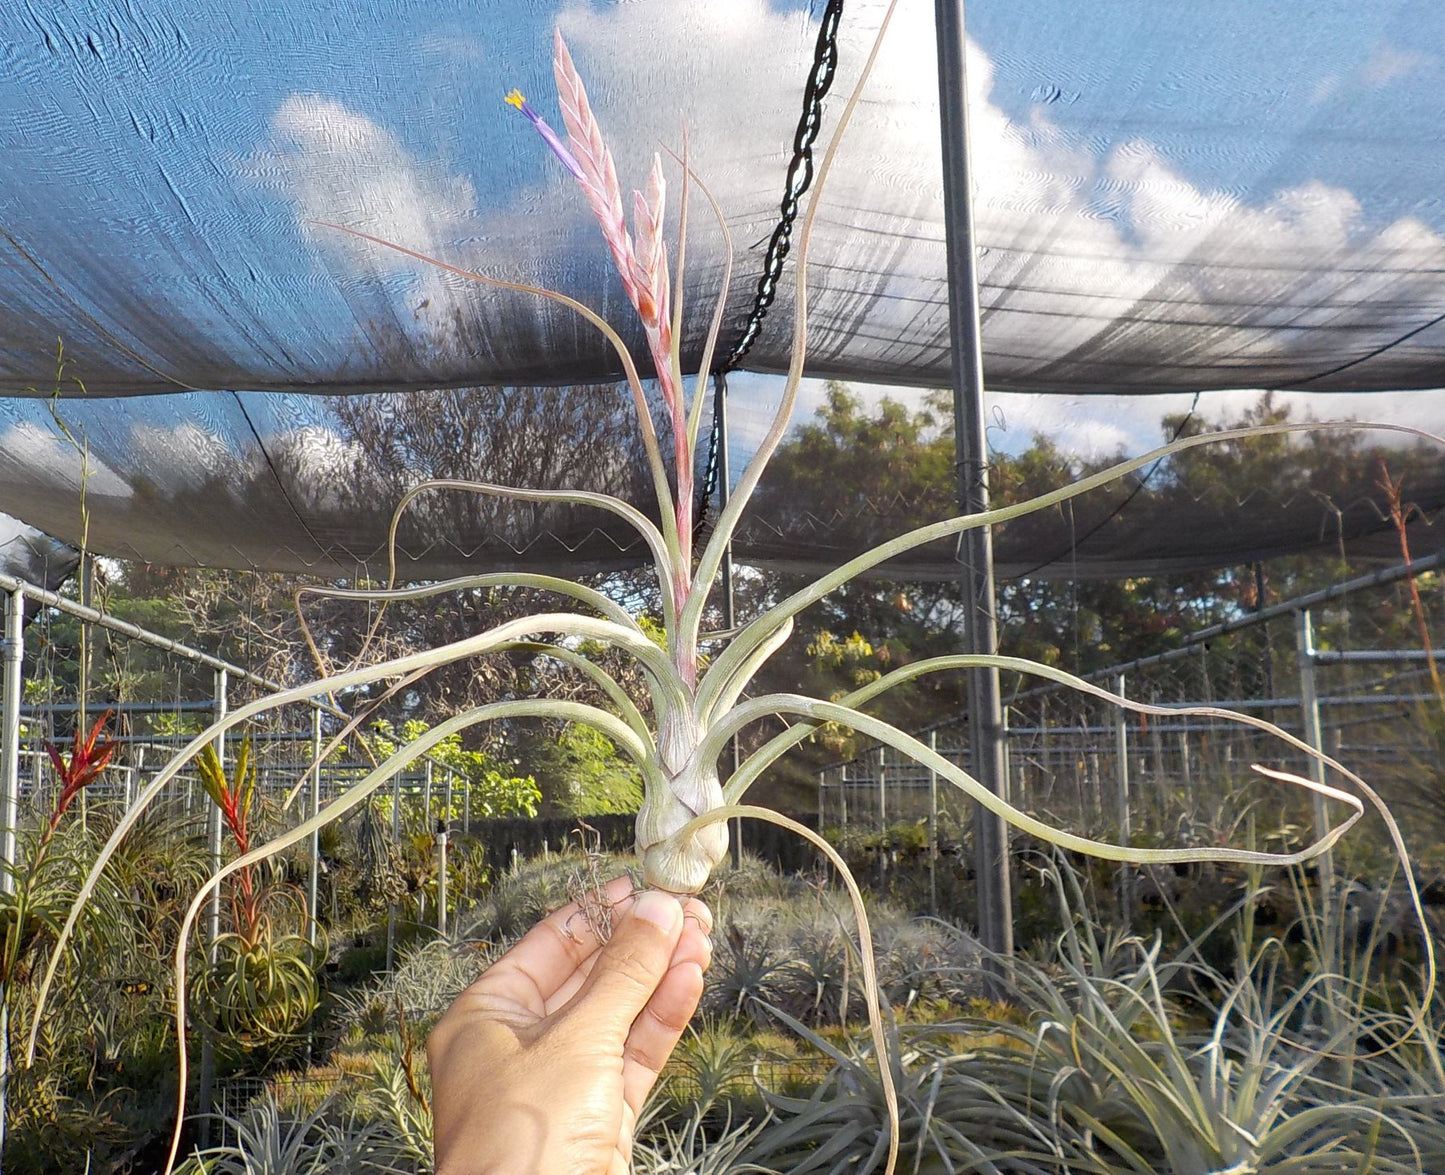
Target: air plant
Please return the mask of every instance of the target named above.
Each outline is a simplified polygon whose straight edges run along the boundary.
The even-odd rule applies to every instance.
[[[1168,710],[1117,697],[1061,670],[1009,657],[962,655],[930,658],[894,671],[832,702],[790,693],[745,696],[758,671],[790,639],[795,615],[850,580],[920,546],[1055,506],[1187,448],[1328,424],[1280,424],[1187,437],[1023,504],[925,525],[860,555],[785,599],[736,631],[703,633],[710,595],[740,517],[788,428],[806,357],[808,245],[821,189],[891,17],[891,8],[823,160],[798,240],[792,354],[779,412],[700,551],[692,550],[694,458],[731,265],[730,257],[690,395],[683,379],[680,342],[690,188],[697,183],[727,235],[721,211],[681,154],[680,232],[672,259],[663,238],[666,185],[661,158],[655,158],[643,191],[635,194],[630,232],[615,168],[580,77],[559,34],[554,59],[566,141],[515,91],[508,100],[528,117],[580,187],[599,223],[620,279],[642,325],[669,425],[672,461],[665,459],[636,362],[614,327],[585,305],[565,295],[473,272],[344,226],[326,226],[489,286],[549,299],[576,312],[600,331],[614,348],[631,392],[656,498],[658,522],[630,503],[585,489],[535,489],[443,479],[417,485],[399,503],[391,525],[392,581],[396,530],[403,510],[420,494],[453,491],[598,508],[623,519],[642,537],[651,554],[661,592],[662,647],[627,609],[593,588],[548,574],[490,573],[424,586],[371,591],[327,590],[322,595],[380,601],[420,598],[461,588],[530,587],[568,598],[580,608],[524,616],[448,645],[329,675],[239,707],[196,737],[149,784],[98,857],[64,932],[68,934],[110,856],[154,796],[216,736],[271,709],[376,682],[399,681],[393,692],[438,666],[502,651],[524,651],[569,665],[597,685],[612,708],[553,698],[519,698],[479,705],[449,718],[388,757],[345,794],[274,840],[242,852],[207,881],[184,921],[176,964],[178,1030],[185,1030],[185,942],[207,895],[225,878],[293,844],[349,811],[453,733],[481,723],[528,716],[586,723],[638,763],[646,787],[636,827],[643,884],[681,895],[698,891],[728,851],[727,819],[745,815],[779,824],[814,842],[846,879],[857,920],[876,1057],[886,1056],[866,912],[843,860],[824,839],[781,814],[743,802],[748,789],[777,759],[824,723],[835,723],[904,753],[1023,831],[1066,849],[1113,860],[1159,864],[1210,860],[1265,864],[1301,863],[1325,852],[1364,814],[1363,800],[1338,788],[1262,767],[1261,774],[1315,791],[1349,808],[1349,815],[1299,852],[1273,854],[1214,846],[1151,850],[1091,840],[1051,826],[1013,807],[919,740],[862,710],[874,697],[923,675],[985,667],[1036,675],[1145,714],[1195,713],[1255,726],[1338,771],[1381,809],[1398,852],[1406,854],[1398,829],[1373,792],[1345,767],[1263,720],[1210,707]],[[776,716],[792,720],[792,726],[755,750],[724,785],[718,760],[738,731]],[[634,657],[647,683],[647,697],[641,706],[599,665],[578,651],[587,641]],[[880,1075],[891,1125],[888,1170],[896,1165],[898,1129],[892,1075],[885,1065]],[[334,736],[323,757],[363,721],[355,718]]]
[[[45,739],[43,746],[55,770],[60,787],[54,806],[43,828],[32,867],[37,870],[65,813],[74,799],[108,767],[118,745],[110,739],[103,740],[99,737],[112,712],[108,709],[97,719],[83,740],[79,726],[73,733],[71,753],[67,759],[53,742]]]
[[[54,803],[43,823],[28,860],[20,867],[12,866],[8,885],[0,895],[0,994],[1,999],[12,981],[29,968],[28,958],[44,935],[59,930],[60,916],[72,899],[68,881],[58,887],[44,869],[55,837],[72,802],[107,769],[117,747],[113,741],[99,737],[111,715],[109,709],[98,718],[85,736],[77,726],[68,756],[47,739],[43,744],[60,786]]]
[[[304,933],[277,931],[274,915],[278,909],[291,911],[302,924],[309,918],[303,898],[292,886],[267,883],[253,861],[238,870],[231,895],[232,929],[214,939],[209,964],[196,977],[194,993],[208,1014],[211,1030],[220,1039],[244,1050],[286,1042],[312,1016],[317,1004],[316,959],[325,955]],[[216,806],[241,858],[251,850],[253,841],[252,811],[257,775],[248,737],[242,743],[229,779],[213,744],[206,746],[196,758],[203,789]]]

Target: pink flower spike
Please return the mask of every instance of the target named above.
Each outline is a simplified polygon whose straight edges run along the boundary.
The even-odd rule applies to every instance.
[[[669,283],[667,255],[663,235],[663,217],[665,185],[660,158],[655,155],[645,194],[634,192],[635,250],[633,260],[635,281],[642,296],[639,300],[638,310],[648,328],[658,329],[668,323]]]
[[[574,178],[583,183],[587,182],[586,177],[580,165],[569,149],[543,118],[534,111],[519,90],[514,89],[506,96],[505,101],[516,108],[528,118],[555,154]]]

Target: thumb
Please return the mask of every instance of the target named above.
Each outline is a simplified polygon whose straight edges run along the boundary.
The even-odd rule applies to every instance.
[[[640,894],[616,924],[611,938],[600,952],[590,974],[573,1005],[595,1027],[604,1025],[624,1037],[667,973],[683,929],[683,908],[676,896],[651,889]]]

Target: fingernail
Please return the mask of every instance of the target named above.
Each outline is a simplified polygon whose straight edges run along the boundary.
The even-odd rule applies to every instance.
[[[658,891],[652,890],[642,893],[636,900],[632,909],[632,916],[651,923],[670,933],[681,920],[681,907],[676,898]]]

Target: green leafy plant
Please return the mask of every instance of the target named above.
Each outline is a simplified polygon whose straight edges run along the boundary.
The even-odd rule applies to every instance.
[[[450,811],[443,811],[440,797],[434,797],[432,817],[454,823],[461,821],[465,801],[460,789],[465,788],[470,796],[470,812],[476,818],[536,815],[541,794],[532,775],[517,775],[510,772],[483,751],[466,749],[459,731],[433,744],[427,756],[438,765],[454,772],[458,779]],[[393,757],[400,747],[414,742],[428,732],[430,726],[420,719],[408,719],[397,729],[383,718],[373,723],[370,739],[373,749],[381,759]],[[380,796],[377,802],[382,814],[390,816],[390,797]]]
[[[223,1118],[227,1133],[234,1141],[194,1152],[179,1169],[182,1175],[279,1175],[283,1172],[298,1175],[417,1175],[417,1163],[397,1145],[380,1121],[332,1120],[333,1106],[327,1101],[309,1113],[293,1116],[285,1112],[269,1089],[241,1115]]]

